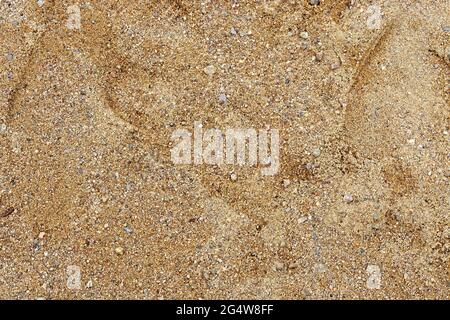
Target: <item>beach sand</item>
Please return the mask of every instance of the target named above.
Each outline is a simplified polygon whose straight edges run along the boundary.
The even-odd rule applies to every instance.
[[[450,268],[450,193],[449,102],[450,8],[447,1],[322,0],[315,6],[306,1],[152,1],[0,1],[0,299],[448,299]],[[177,165],[171,160],[172,134],[177,129],[193,130],[196,121],[206,129],[247,128],[280,130],[280,166],[276,175],[262,176],[259,165]]]

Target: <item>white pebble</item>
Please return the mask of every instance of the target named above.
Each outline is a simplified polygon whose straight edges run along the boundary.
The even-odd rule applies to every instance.
[[[220,93],[218,98],[220,103],[225,104],[227,102],[227,98],[225,94],[224,93]]]
[[[350,194],[346,194],[346,196],[345,194],[343,198],[344,202],[345,202],[349,203],[353,201],[353,196]]]
[[[305,40],[309,38],[309,33],[305,31],[304,31],[300,33],[300,37],[303,39],[305,39]]]
[[[321,150],[318,148],[317,148],[313,150],[312,153],[314,157],[319,157],[321,153]]]
[[[212,76],[215,72],[215,67],[212,65],[208,65],[208,66],[203,69],[203,70],[207,75]]]
[[[331,69],[334,70],[338,69],[340,67],[340,63],[336,63],[338,62],[331,64]]]

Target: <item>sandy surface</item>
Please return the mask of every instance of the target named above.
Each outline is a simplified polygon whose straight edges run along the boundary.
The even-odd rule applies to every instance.
[[[1,0],[0,13],[0,297],[17,299],[106,298],[171,299],[175,298],[342,299],[396,299],[405,298],[448,299],[450,279],[450,194],[449,103],[450,8],[448,0],[410,1],[323,0],[319,5],[309,5],[307,1],[99,1]],[[279,128],[281,165],[278,175],[262,176],[259,169],[248,166],[174,165],[170,156],[172,131],[179,128],[193,129],[194,121],[200,121],[205,128]],[[374,28],[376,12],[370,5],[378,5],[382,12],[379,28]],[[70,281],[79,270],[80,283]],[[204,72],[209,65],[215,72]]]

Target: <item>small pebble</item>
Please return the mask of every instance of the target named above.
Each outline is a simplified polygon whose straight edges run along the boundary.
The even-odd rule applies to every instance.
[[[225,104],[227,102],[227,98],[225,94],[224,93],[220,93],[218,98],[220,103]]]
[[[42,7],[43,6],[45,1],[43,0],[38,0],[37,3],[39,7]]]
[[[308,32],[304,31],[300,33],[300,37],[305,40],[309,38],[309,36]]]
[[[442,28],[444,32],[449,33],[450,31],[450,26],[445,26]]]
[[[321,150],[318,148],[317,148],[313,150],[312,153],[314,157],[319,157],[321,153]]]
[[[318,5],[320,4],[320,0],[309,0],[309,4],[311,5],[315,5],[313,6]]]
[[[6,55],[8,61],[12,61],[14,59],[14,55],[11,53],[7,53],[7,57]]]
[[[353,196],[350,194],[345,194],[343,198],[344,202],[349,203],[353,201]]]
[[[233,36],[237,35],[237,32],[235,28],[233,26],[230,30],[231,35],[233,35]]]
[[[119,247],[115,248],[115,253],[118,255],[123,255],[124,253],[124,249],[122,247]]]
[[[230,178],[232,181],[236,181],[237,179],[237,174],[233,172],[230,174]]]
[[[45,237],[46,233],[44,232],[40,232],[38,236],[39,239],[43,239]]]
[[[134,233],[133,232],[133,231],[129,226],[125,226],[124,229],[124,231],[128,234]]]
[[[298,218],[298,220],[297,220],[299,224],[306,222],[308,219],[308,217],[307,216],[303,216],[303,217]]]
[[[347,107],[348,104],[346,100],[342,98],[339,98],[339,103],[342,108],[343,108]]]
[[[0,124],[0,132],[5,132],[7,128],[6,124]]]
[[[321,51],[317,53],[316,52],[315,59],[315,60],[319,62],[323,60],[323,52]]]
[[[288,267],[290,269],[294,269],[298,268],[299,264],[296,262],[292,262],[294,263],[290,263]]]
[[[93,284],[92,280],[89,280],[86,285],[86,288],[92,288]]]
[[[340,67],[340,63],[336,62],[332,64],[331,65],[331,70],[335,70],[339,68]]]
[[[291,181],[288,179],[283,179],[282,186],[286,188],[287,187],[291,184]]]
[[[215,67],[212,65],[210,65],[208,66],[203,69],[204,73],[205,73],[210,76],[212,76],[215,72]]]

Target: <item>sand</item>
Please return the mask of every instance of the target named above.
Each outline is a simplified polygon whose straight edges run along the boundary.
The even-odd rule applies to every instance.
[[[0,299],[448,299],[450,268],[450,194],[449,103],[450,7],[447,0],[415,1],[322,0],[317,6],[305,1],[49,1],[4,0],[0,5]],[[258,166],[173,164],[171,134],[177,129],[193,130],[196,121],[206,128],[273,128],[280,132],[280,171],[265,177]]]

